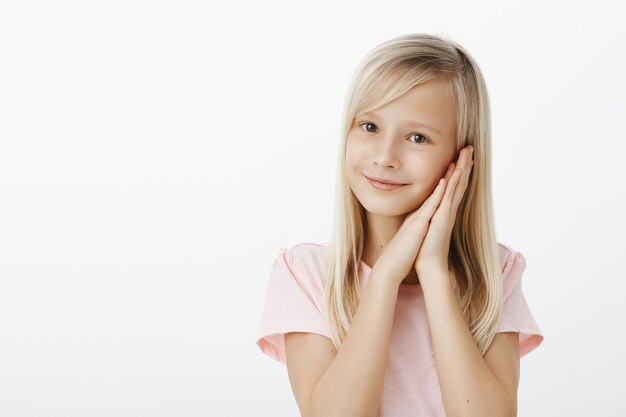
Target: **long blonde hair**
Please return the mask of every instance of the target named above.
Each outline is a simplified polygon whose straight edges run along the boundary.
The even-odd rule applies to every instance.
[[[380,107],[401,96],[417,85],[438,77],[444,77],[453,96],[457,119],[456,153],[469,144],[474,145],[474,163],[467,189],[458,209],[449,252],[449,266],[456,276],[461,308],[474,340],[483,356],[494,338],[502,307],[502,277],[493,214],[491,175],[491,133],[490,106],[486,86],[480,70],[471,56],[457,43],[434,35],[417,33],[400,36],[376,46],[360,62],[352,77],[346,95],[343,113],[343,131],[338,154],[335,215],[330,243],[325,286],[326,313],[335,347],[339,348],[348,331],[360,301],[358,274],[364,247],[365,210],[349,187],[345,173],[346,142],[356,114]]]

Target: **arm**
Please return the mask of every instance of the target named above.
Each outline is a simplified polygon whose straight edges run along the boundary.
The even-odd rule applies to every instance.
[[[515,353],[517,348],[517,333],[497,337],[485,356],[493,356],[492,362],[498,366],[497,373],[509,383],[505,389],[480,353],[467,326],[461,311],[448,272],[435,271],[422,283],[435,357],[435,362],[445,410],[449,417],[482,417],[486,416],[507,417],[516,416],[516,394],[519,375],[519,356]]]
[[[366,287],[349,331],[335,357],[314,388],[310,404],[311,416],[320,417],[376,417],[381,398],[385,372],[387,367],[388,349],[398,293],[398,285],[383,273],[379,273],[374,269],[370,274]]]

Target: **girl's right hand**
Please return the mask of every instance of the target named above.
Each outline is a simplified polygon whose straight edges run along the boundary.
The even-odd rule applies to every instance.
[[[384,247],[383,251],[374,265],[373,270],[378,271],[383,271],[386,276],[399,286],[403,280],[407,277],[414,265],[419,250],[428,230],[429,223],[437,208],[441,200],[454,167],[452,163],[448,167],[445,174],[429,197],[423,203],[419,208],[408,214],[398,230],[389,243]]]

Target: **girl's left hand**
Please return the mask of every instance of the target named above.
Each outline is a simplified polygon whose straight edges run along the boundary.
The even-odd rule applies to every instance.
[[[451,237],[458,207],[467,187],[471,170],[473,165],[473,147],[471,145],[461,150],[456,165],[453,161],[449,166],[444,177],[446,186],[445,192],[437,209],[430,221],[426,235],[418,252],[414,267],[421,283],[427,280],[434,270],[449,273],[448,264],[448,257]]]

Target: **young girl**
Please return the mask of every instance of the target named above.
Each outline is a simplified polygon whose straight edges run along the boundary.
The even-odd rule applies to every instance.
[[[491,416],[516,416],[520,358],[540,345],[544,338],[530,311],[522,291],[521,277],[527,263],[522,253],[496,241],[491,192],[491,165],[490,108],[484,79],[474,59],[457,43],[432,35],[412,34],[386,41],[365,55],[351,81],[344,110],[345,127],[339,149],[336,216],[330,244],[303,243],[279,250],[271,271],[257,342],[262,352],[286,365],[295,399],[303,417],[365,416],[378,417]]]

